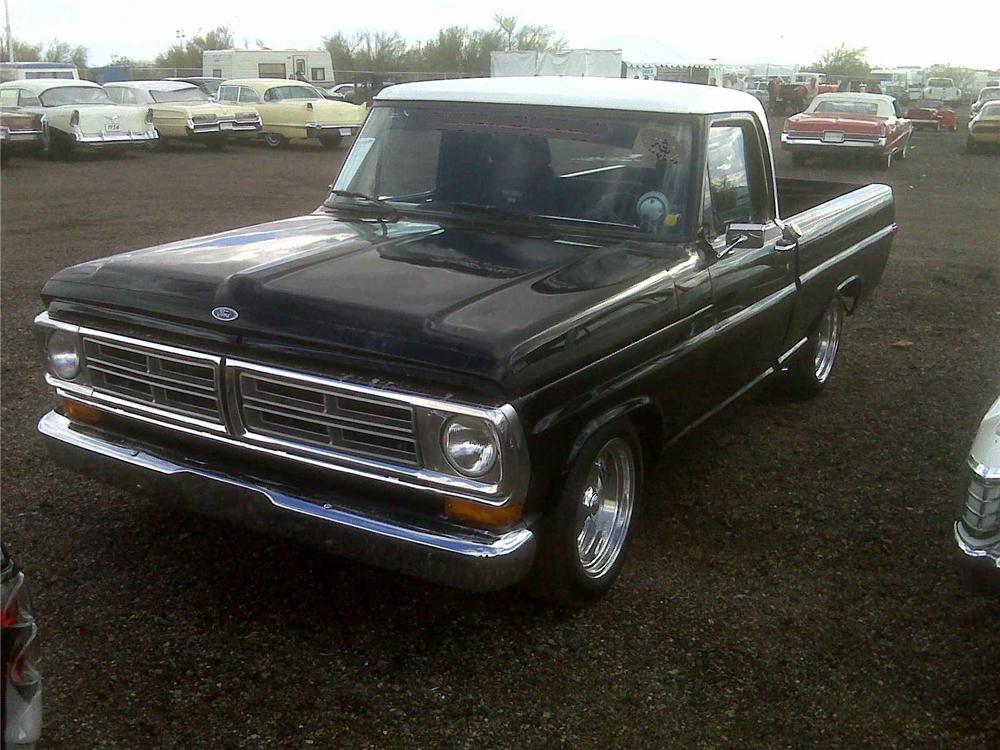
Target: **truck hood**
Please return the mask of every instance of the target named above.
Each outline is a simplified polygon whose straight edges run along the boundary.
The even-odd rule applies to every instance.
[[[573,358],[598,356],[589,343],[570,358],[558,338],[568,336],[567,320],[586,327],[588,316],[608,307],[607,301],[635,302],[625,292],[638,285],[661,300],[652,316],[649,305],[629,308],[643,319],[634,326],[607,326],[635,336],[676,319],[672,279],[665,269],[691,258],[685,246],[624,244],[620,241],[575,242],[522,236],[474,227],[403,221],[388,224],[340,220],[328,213],[318,213],[125,253],[71,267],[55,274],[43,288],[43,297],[134,312],[145,317],[181,323],[273,343],[275,347],[317,347],[374,364],[395,363],[486,378],[509,390],[521,390],[531,379],[553,377],[553,360],[543,352],[559,352],[559,367],[573,367]],[[222,323],[211,314],[218,306],[236,309],[239,318]],[[598,337],[605,352],[622,346],[613,333]]]
[[[833,129],[854,133],[866,133],[879,134],[886,119],[872,115],[863,115],[843,113],[800,113],[789,118],[789,124],[792,130],[811,132],[811,131],[820,132]]]

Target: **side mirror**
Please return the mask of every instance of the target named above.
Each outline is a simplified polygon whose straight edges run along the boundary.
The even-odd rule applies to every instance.
[[[802,236],[803,232],[797,224],[791,221],[777,221],[778,225],[782,232],[781,240],[777,244],[775,250],[783,252],[793,250],[797,245],[799,240]]]
[[[764,237],[765,227],[761,224],[739,223],[729,224],[726,231],[726,253],[736,248],[757,249],[762,248],[765,243]]]

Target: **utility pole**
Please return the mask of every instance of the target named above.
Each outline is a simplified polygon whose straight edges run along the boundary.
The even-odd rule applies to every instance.
[[[8,62],[14,62],[14,53],[12,45],[12,39],[9,9],[9,0],[4,0],[6,31],[6,41],[8,53]]]

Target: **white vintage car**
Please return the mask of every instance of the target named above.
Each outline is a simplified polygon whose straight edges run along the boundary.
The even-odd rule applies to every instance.
[[[162,144],[171,139],[198,140],[213,149],[222,149],[230,135],[255,134],[261,130],[262,122],[259,113],[250,107],[220,104],[215,102],[199,87],[191,83],[176,81],[134,81],[109,83],[104,86],[109,96],[117,104],[150,106],[153,114],[153,123]]]
[[[955,522],[954,529],[955,540],[964,556],[995,570],[1000,570],[1000,398],[998,398],[983,417],[968,457],[964,502],[959,519]]]
[[[328,99],[312,85],[295,80],[275,79],[236,79],[222,83],[216,98],[218,102],[253,107],[259,112],[263,122],[263,136],[268,145],[276,148],[284,146],[289,140],[317,138],[324,147],[337,148],[343,138],[355,134],[364,122],[367,114],[367,107]]]
[[[15,107],[24,112],[41,114],[45,116],[50,155],[56,158],[65,157],[77,148],[96,148],[104,150],[118,150],[129,146],[142,145],[158,138],[152,121],[152,111],[147,107],[115,105],[101,86],[89,81],[69,79],[30,79],[0,83],[0,104],[5,107]]]

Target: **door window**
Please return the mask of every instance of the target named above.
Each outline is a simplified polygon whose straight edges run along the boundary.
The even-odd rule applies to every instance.
[[[726,123],[711,127],[708,135],[704,204],[704,220],[716,233],[722,234],[730,223],[763,223],[767,222],[766,196],[760,147],[754,129],[748,125]]]
[[[239,103],[260,103],[261,99],[257,92],[247,87],[239,87]]]
[[[7,108],[16,108],[18,105],[18,89],[8,88],[0,90],[0,107]]]
[[[238,90],[236,86],[220,86],[217,96],[217,99],[221,102],[231,102],[235,103],[237,99]]]
[[[114,102],[118,104],[122,103],[122,95],[123,90],[118,87],[108,87],[105,89],[109,98]]]

